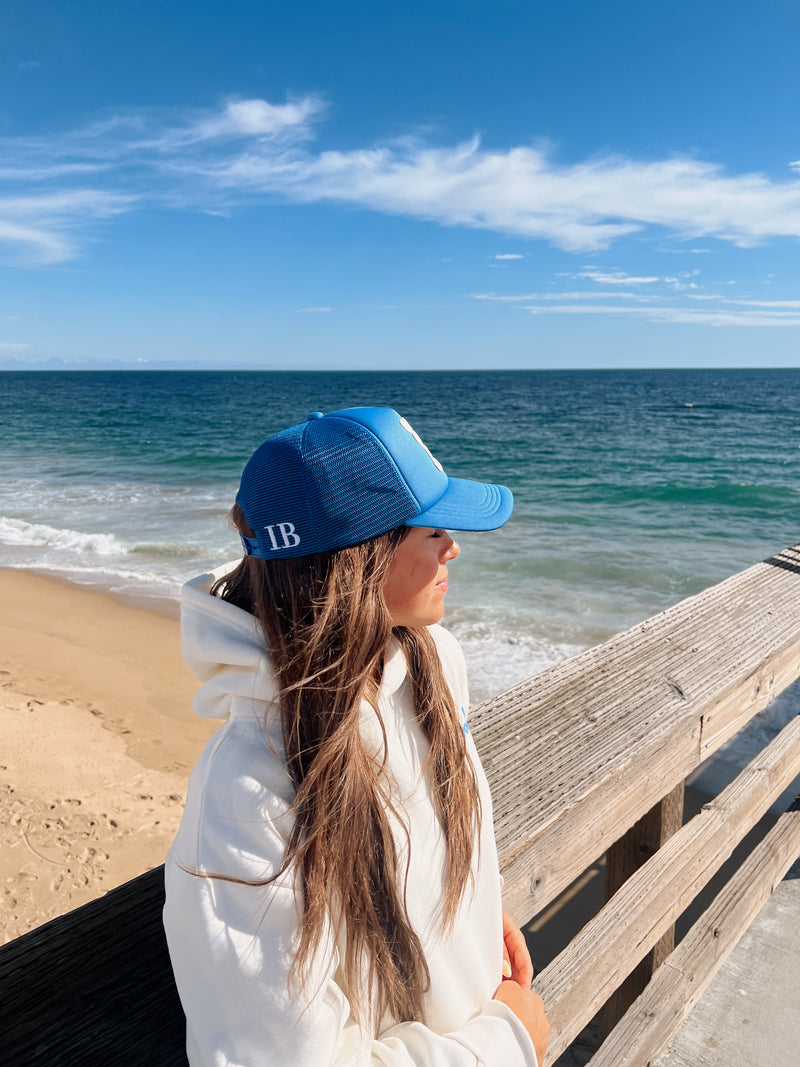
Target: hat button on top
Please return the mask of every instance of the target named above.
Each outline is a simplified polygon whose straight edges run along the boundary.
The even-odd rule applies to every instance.
[[[306,422],[324,417],[323,412],[316,411],[308,414]]]

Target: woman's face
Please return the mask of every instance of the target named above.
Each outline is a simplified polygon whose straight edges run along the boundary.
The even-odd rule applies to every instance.
[[[460,554],[460,547],[445,530],[417,527],[411,527],[397,548],[383,586],[384,599],[394,626],[416,627],[430,625],[441,620],[444,611],[444,597],[448,588],[446,563]]]

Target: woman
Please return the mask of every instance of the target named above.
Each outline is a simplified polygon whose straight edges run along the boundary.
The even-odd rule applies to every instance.
[[[246,554],[239,565],[188,583],[182,603],[183,656],[203,684],[194,703],[198,714],[227,719],[207,745],[190,782],[185,814],[167,863],[165,923],[176,979],[187,1017],[187,1048],[191,1065],[387,1065],[534,1067],[543,1055],[548,1027],[539,998],[530,991],[532,968],[522,934],[502,908],[489,791],[467,724],[466,670],[458,644],[441,626],[448,564],[461,550],[445,529],[493,530],[507,522],[514,504],[506,488],[449,478],[408,423],[389,408],[355,408],[310,418],[264,442],[246,465],[233,514]]]

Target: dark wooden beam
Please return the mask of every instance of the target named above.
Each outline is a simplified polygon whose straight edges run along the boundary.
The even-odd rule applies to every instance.
[[[5,1067],[84,1067],[120,1065],[134,1067],[186,1067],[185,1021],[172,974],[161,918],[164,896],[163,866],[154,869],[74,911],[53,920],[0,947],[0,1058]]]
[[[680,784],[651,809],[616,843],[608,851],[606,857],[606,901],[610,899],[635,871],[639,869],[683,824],[684,782]],[[610,1033],[631,1005],[642,992],[659,966],[674,949],[674,924],[660,939],[606,1003],[600,1014],[600,1032],[602,1040]]]

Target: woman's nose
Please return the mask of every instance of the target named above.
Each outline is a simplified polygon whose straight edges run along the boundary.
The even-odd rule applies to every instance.
[[[443,560],[448,561],[453,559],[460,555],[461,549],[459,544],[448,534],[449,543],[443,553]]]

